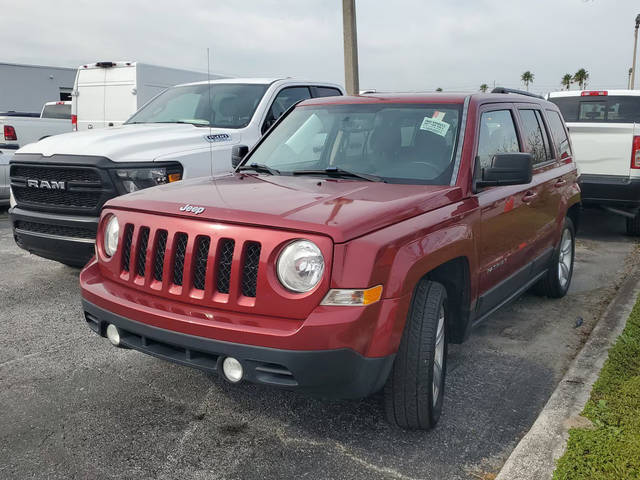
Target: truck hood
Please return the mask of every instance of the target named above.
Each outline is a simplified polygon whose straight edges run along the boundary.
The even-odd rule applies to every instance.
[[[228,148],[241,140],[240,131],[227,129],[212,129],[213,141],[207,140],[210,133],[208,128],[184,124],[130,124],[93,130],[56,135],[21,148],[17,153],[33,153],[45,156],[62,155],[102,156],[116,162],[155,161],[172,154],[197,150],[208,150],[212,144],[213,148]]]
[[[217,178],[200,178],[147,189],[110,200],[107,207],[135,210],[172,216],[191,216],[195,219],[263,226],[325,234],[329,236],[338,244],[462,199],[460,187],[417,185],[404,185],[313,177],[271,176],[236,174]],[[198,208],[197,212],[179,210],[187,205]]]

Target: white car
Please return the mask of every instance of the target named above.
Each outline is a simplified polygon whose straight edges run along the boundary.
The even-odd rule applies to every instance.
[[[8,150],[0,149],[0,206],[5,206],[9,205],[10,197],[9,174],[9,163],[12,158],[14,154],[14,151],[9,149]]]
[[[71,265],[83,265],[92,255],[100,208],[110,198],[145,188],[182,179],[224,174],[232,170],[232,149],[240,155],[255,144],[283,113],[300,100],[315,97],[343,95],[342,87],[328,83],[302,81],[286,79],[228,79],[192,83],[169,88],[149,102],[121,126],[73,133],[49,138],[19,150],[11,161],[10,178],[16,205],[9,211],[17,243],[30,252]]]
[[[548,98],[560,108],[569,130],[579,170],[583,204],[600,206],[614,213],[627,217],[627,233],[640,236],[640,90],[601,90],[599,91],[563,91],[550,93]]]
[[[41,111],[40,115],[20,112],[12,112],[0,113],[0,131],[2,135],[0,139],[0,149],[11,149],[16,150],[21,147],[50,136],[72,131],[71,116],[71,102],[67,101],[46,102]]]

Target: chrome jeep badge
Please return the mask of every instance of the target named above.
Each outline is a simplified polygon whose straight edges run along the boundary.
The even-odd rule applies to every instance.
[[[201,214],[206,209],[203,207],[193,206],[189,204],[187,204],[179,208],[180,211],[185,212],[190,212],[196,214]]]

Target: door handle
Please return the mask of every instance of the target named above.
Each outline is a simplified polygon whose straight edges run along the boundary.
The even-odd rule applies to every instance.
[[[564,186],[567,182],[565,179],[559,179],[555,184],[554,186],[557,188]]]
[[[524,196],[522,199],[523,202],[528,204],[532,202],[537,196],[538,195],[536,192],[532,191],[528,191]]]

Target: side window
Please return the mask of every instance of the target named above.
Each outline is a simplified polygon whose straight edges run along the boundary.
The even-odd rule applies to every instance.
[[[512,115],[510,110],[496,110],[482,113],[480,120],[480,132],[479,136],[477,154],[479,158],[481,168],[485,168],[490,167],[493,156],[498,153],[511,153],[520,151],[517,135]]]
[[[539,120],[540,114],[535,110],[523,109],[519,111],[522,123],[524,148],[533,155],[533,166],[547,162],[553,157],[549,153],[548,139],[544,129]]]
[[[314,97],[324,97],[337,96],[341,96],[342,94],[339,90],[335,88],[318,86],[319,87],[314,87]]]
[[[547,115],[549,122],[549,126],[557,148],[560,158],[563,159],[572,155],[571,149],[568,137],[561,118],[558,112],[547,110]]]
[[[301,100],[311,98],[310,92],[308,87],[288,87],[280,91],[274,100],[268,112],[262,128],[262,134],[285,112],[294,104]]]
[[[551,146],[551,141],[549,137],[547,128],[545,127],[546,123],[544,119],[541,111],[535,110],[536,117],[541,130],[545,148],[547,157],[547,160],[554,159],[554,154],[553,149]]]

